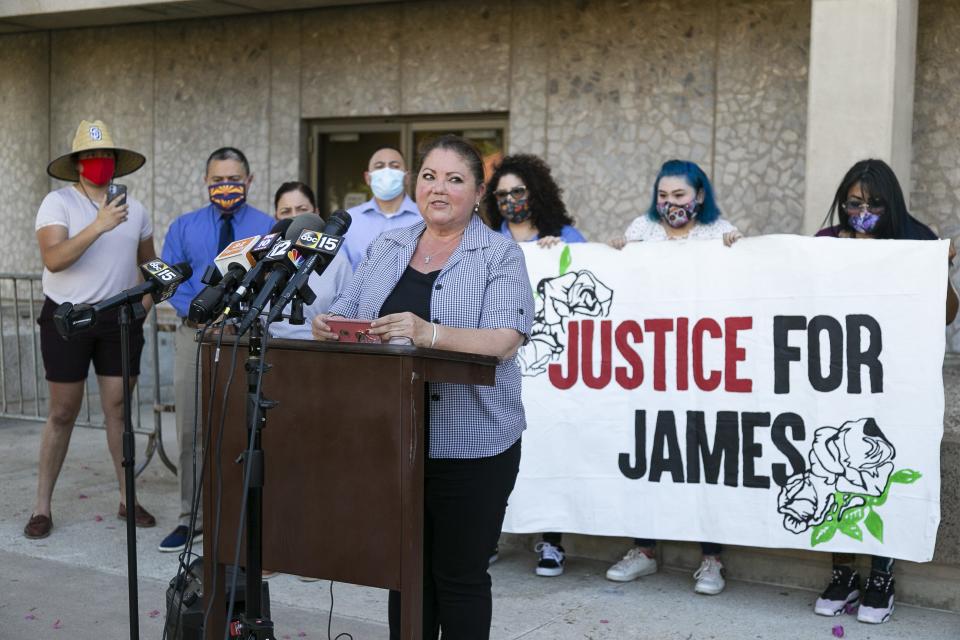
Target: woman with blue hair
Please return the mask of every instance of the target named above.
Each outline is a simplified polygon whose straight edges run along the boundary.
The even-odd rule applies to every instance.
[[[630,224],[623,237],[612,240],[610,245],[620,250],[627,242],[640,241],[687,240],[709,240],[722,239],[726,246],[730,246],[743,236],[735,226],[721,217],[709,179],[697,164],[689,161],[670,160],[662,165],[654,184],[652,201],[647,211]],[[606,574],[607,580],[627,582],[658,571],[654,551],[657,540],[634,538],[634,545],[621,560],[609,568]],[[698,570],[694,573],[696,594],[718,595],[724,588],[723,566],[720,560],[721,544],[701,542],[703,558]]]
[[[709,179],[700,167],[694,162],[673,159],[663,164],[654,184],[651,204],[646,213],[636,218],[628,227],[623,237],[612,240],[610,244],[616,248],[622,248],[627,242],[689,239],[696,240],[723,239],[725,245],[730,246],[743,235],[732,224],[722,218]]]

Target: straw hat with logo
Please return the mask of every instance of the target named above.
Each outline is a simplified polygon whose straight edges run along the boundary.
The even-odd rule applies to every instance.
[[[75,182],[79,180],[78,170],[76,164],[76,157],[80,152],[95,150],[110,150],[115,153],[116,159],[115,178],[135,172],[145,163],[146,159],[142,154],[115,146],[111,135],[107,127],[101,120],[90,121],[82,120],[78,128],[73,141],[71,152],[55,159],[47,166],[47,171],[50,176],[61,180]]]

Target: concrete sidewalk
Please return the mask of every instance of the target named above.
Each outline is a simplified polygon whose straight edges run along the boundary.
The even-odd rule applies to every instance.
[[[507,548],[491,569],[494,585],[494,617],[492,638],[526,640],[628,638],[665,640],[788,639],[832,638],[832,626],[843,625],[846,639],[878,639],[956,640],[960,635],[960,615],[899,605],[892,622],[876,627],[859,624],[851,615],[831,620],[812,615],[813,592],[732,581],[720,597],[694,596],[689,574],[667,570],[633,583],[617,584],[604,580],[605,562],[571,558],[564,577],[542,579],[533,575],[534,553]],[[5,586],[0,594],[0,640],[67,638],[74,640],[128,638],[126,564],[124,526],[116,518],[118,495],[102,431],[77,428],[54,499],[54,532],[47,540],[29,541],[22,536],[36,487],[36,459],[40,424],[9,420],[0,422],[0,575]],[[176,554],[158,554],[155,546],[175,524],[178,500],[177,479],[155,459],[138,481],[138,498],[158,517],[158,528],[138,531],[140,637],[159,639],[162,633],[164,589],[176,570]],[[270,579],[272,613],[279,638],[327,638],[327,616],[330,609],[330,582],[304,583],[289,575]],[[332,636],[349,631],[355,640],[386,637],[386,591],[335,583]],[[169,451],[174,451],[171,423],[166,439]]]

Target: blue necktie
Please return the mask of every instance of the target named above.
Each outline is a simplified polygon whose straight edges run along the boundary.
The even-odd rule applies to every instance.
[[[234,232],[232,219],[233,215],[221,215],[220,220],[221,220],[217,254],[218,253],[222,252],[224,248],[234,241]]]

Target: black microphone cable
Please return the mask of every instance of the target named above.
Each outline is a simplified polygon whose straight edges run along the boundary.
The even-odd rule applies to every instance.
[[[229,605],[226,619],[227,623],[224,629],[224,640],[229,640],[230,621],[232,619],[235,601],[237,576],[239,571],[241,544],[242,537],[246,521],[246,511],[248,504],[252,465],[248,462],[252,459],[256,438],[257,428],[251,426],[248,441],[248,447],[246,453],[247,464],[244,465],[244,482],[242,498],[235,543],[235,555],[233,565],[233,573],[229,593]],[[262,381],[265,368],[269,336],[269,326],[264,328],[261,340],[260,360],[258,369],[255,396],[259,399],[262,389]],[[245,578],[249,580],[249,574]]]
[[[178,557],[178,568],[174,583],[178,597],[175,607],[173,600],[167,605],[166,620],[169,621],[172,613],[176,611],[177,615],[173,633],[174,637],[178,637],[180,630],[185,583],[185,574],[189,569],[193,555],[193,533],[195,524],[197,504],[197,496],[200,491],[200,486],[195,486],[191,504],[192,511],[188,527],[188,535],[184,549]],[[194,391],[195,397],[195,406],[199,406],[199,390],[201,382],[199,378],[200,362],[203,341],[211,327],[208,323],[202,327],[197,346],[194,365],[194,374],[197,381]],[[196,478],[196,438],[199,416],[199,412],[194,411],[192,471]],[[218,370],[218,366],[212,371],[211,393],[212,397]],[[169,625],[165,623],[162,638],[166,640]],[[202,485],[202,474],[200,481],[194,485]],[[209,416],[205,424],[210,424]],[[186,473],[181,468],[178,473]],[[201,474],[205,468],[201,465]]]
[[[214,464],[216,480],[216,486],[214,490],[215,502],[214,514],[212,518],[213,528],[212,557],[210,561],[215,563],[219,554],[219,542],[222,514],[222,450],[227,406],[236,369],[236,363],[239,344],[239,338],[236,338],[231,353],[231,357],[228,377],[224,387],[224,392],[221,404],[220,420],[217,431],[215,453],[211,458]],[[208,598],[208,605],[204,614],[204,630],[207,628],[215,597],[217,586],[217,572],[213,570],[213,580]],[[211,398],[211,408],[213,405],[213,398]],[[229,629],[229,621],[225,628]],[[208,592],[204,586],[205,594]]]

